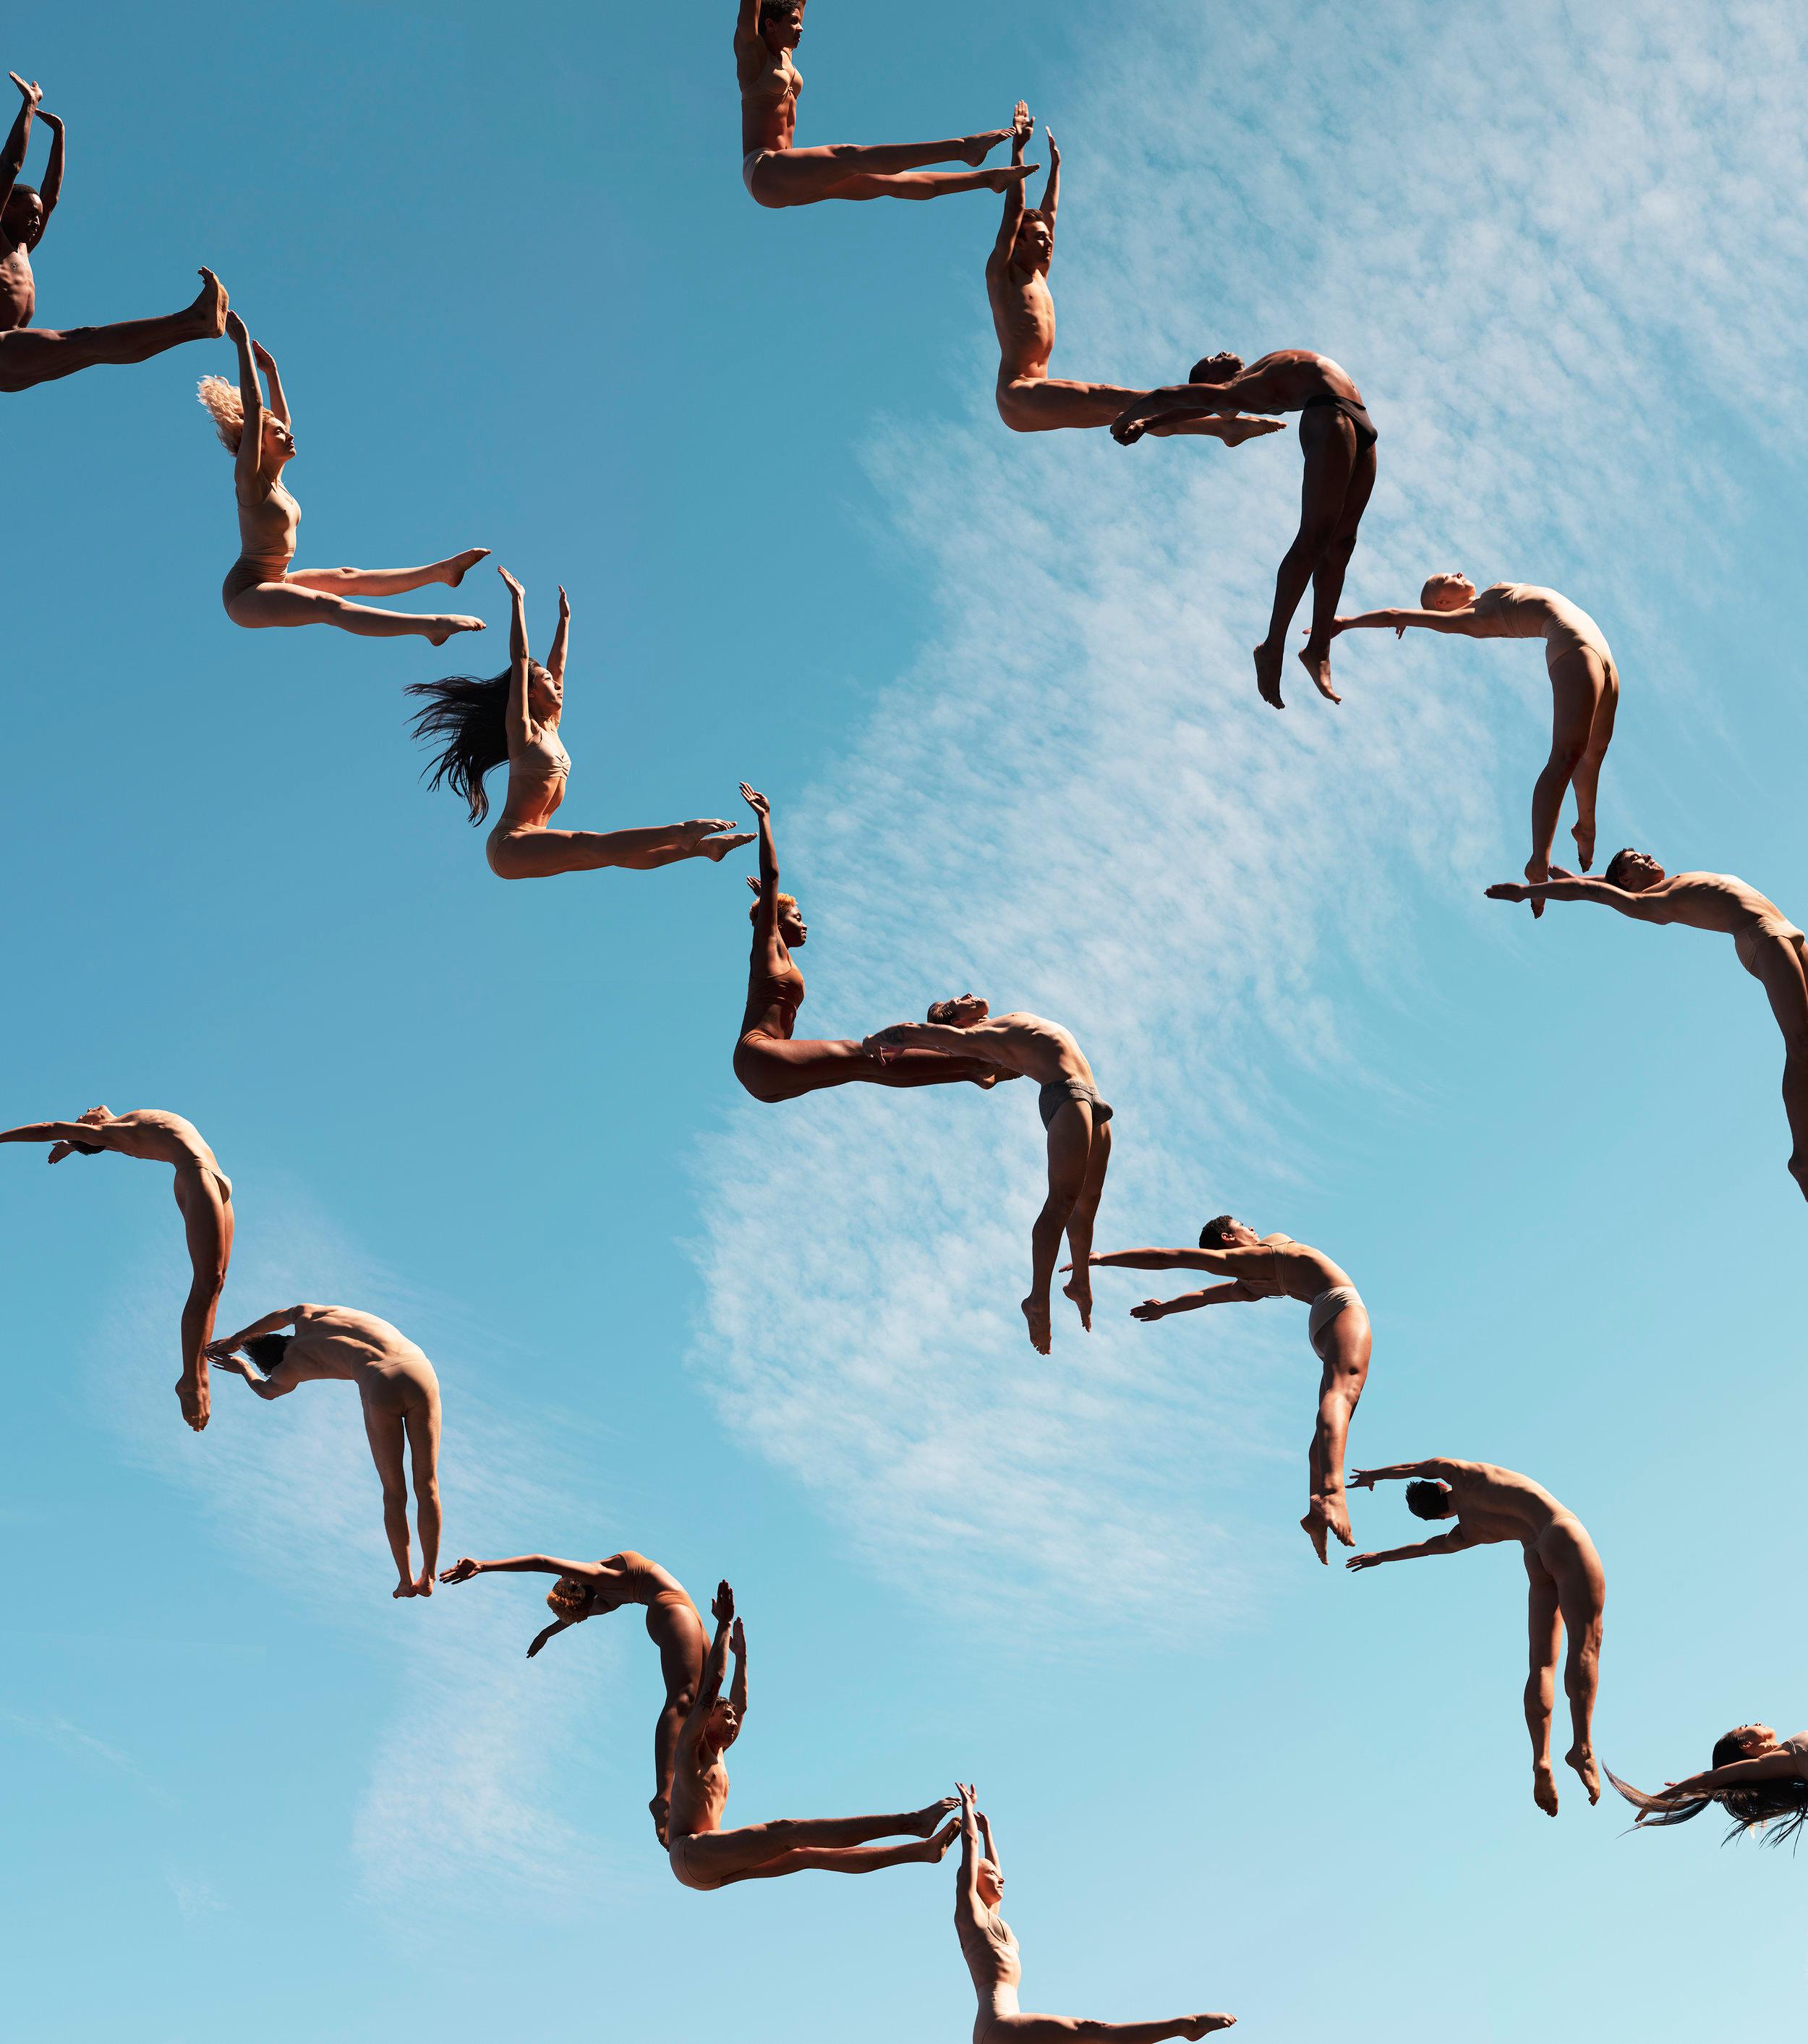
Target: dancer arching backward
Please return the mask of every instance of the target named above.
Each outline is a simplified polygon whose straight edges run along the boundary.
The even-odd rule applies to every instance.
[[[724,1581],[711,1607],[716,1625],[695,1702],[680,1731],[672,1787],[668,1858],[675,1877],[685,1886],[708,1892],[744,1880],[767,1878],[815,1869],[858,1874],[910,1862],[936,1863],[947,1850],[957,1829],[952,1822],[937,1830],[955,1801],[950,1796],[912,1813],[822,1820],[784,1820],[724,1831],[720,1826],[730,1785],[722,1756],[739,1736],[748,1708],[744,1627],[735,1616],[733,1593]],[[728,1700],[720,1696],[731,1639],[736,1665]],[[896,1835],[910,1838],[908,1844],[877,1846],[869,1842]]]
[[[1547,882],[1501,883],[1486,889],[1488,897],[1508,901],[1585,901],[1609,907],[1633,919],[1657,924],[1676,924],[1733,937],[1738,960],[1764,987],[1786,1047],[1782,1094],[1794,1144],[1787,1169],[1808,1197],[1808,939],[1769,899],[1735,875],[1696,871],[1668,875],[1655,858],[1628,847],[1613,855],[1600,879],[1579,878],[1557,867]]]
[[[1154,2044],[1173,2038],[1196,2039],[1233,2026],[1237,2019],[1227,2014],[1197,2014],[1153,2022],[1118,2023],[1023,2013],[1018,2004],[1022,1971],[1018,1942],[998,1912],[1004,1881],[989,1820],[977,1808],[973,1785],[960,1784],[962,1850],[957,1885],[954,1924],[979,2003],[973,2034],[974,2044],[1060,2044],[1062,2040],[1089,2040],[1091,2044]]]
[[[1529,1582],[1530,1673],[1523,1704],[1534,1753],[1535,1801],[1549,1815],[1557,1815],[1558,1800],[1550,1752],[1555,1673],[1560,1642],[1568,1634],[1563,1681],[1571,1712],[1572,1744],[1564,1759],[1582,1779],[1591,1804],[1599,1800],[1599,1771],[1593,1750],[1591,1727],[1598,1684],[1606,1583],[1599,1555],[1580,1520],[1541,1485],[1511,1470],[1484,1463],[1436,1458],[1351,1473],[1353,1487],[1370,1489],[1379,1480],[1409,1480],[1405,1497],[1409,1510],[1426,1520],[1455,1518],[1457,1524],[1442,1535],[1411,1546],[1355,1556],[1345,1566],[1356,1572],[1395,1561],[1458,1552],[1479,1545],[1518,1540],[1522,1545]]]
[[[203,288],[191,305],[171,316],[59,331],[33,328],[35,281],[30,260],[59,198],[64,167],[64,129],[60,118],[41,110],[40,86],[9,72],[24,100],[0,154],[0,393],[20,391],[95,366],[136,364],[182,344],[220,337],[228,309],[227,294],[211,271],[202,267]],[[21,182],[34,113],[52,131],[52,145],[41,190]]]
[[[1050,1287],[1064,1231],[1072,1254],[1073,1278],[1064,1289],[1089,1332],[1092,1302],[1088,1275],[1093,1229],[1110,1159],[1113,1110],[1098,1094],[1092,1067],[1073,1035],[1060,1025],[1022,1011],[992,1017],[988,1001],[969,993],[930,1005],[927,1023],[892,1025],[869,1037],[862,1047],[886,1058],[930,1051],[969,1053],[996,1066],[1000,1077],[1026,1077],[1038,1082],[1038,1109],[1047,1136],[1048,1193],[1032,1230],[1032,1287],[1020,1304],[1034,1347],[1045,1355],[1051,1350]]]
[[[1046,130],[1050,170],[1041,206],[1029,209],[1021,183],[1007,188],[1000,234],[986,266],[987,290],[1001,353],[996,398],[1000,417],[1012,430],[1023,432],[1109,427],[1127,408],[1150,394],[1113,385],[1050,378],[1048,370],[1056,340],[1056,312],[1047,279],[1054,253],[1061,159],[1051,133]],[[1234,446],[1249,438],[1284,430],[1280,421],[1214,417],[1172,425],[1159,423],[1149,429],[1154,433],[1211,436]],[[1019,102],[1013,132],[1013,163],[1019,162],[1035,129],[1026,105]]]
[[[370,1452],[382,1485],[384,1527],[399,1576],[393,1597],[429,1596],[433,1593],[442,1524],[437,1468],[442,1423],[437,1375],[426,1355],[393,1326],[377,1316],[342,1307],[304,1304],[270,1314],[209,1347],[210,1360],[240,1377],[266,1401],[286,1396],[303,1381],[348,1381],[359,1389]],[[411,1472],[422,1562],[418,1575],[412,1569],[407,1502]]]
[[[1361,520],[1375,485],[1376,432],[1356,384],[1336,363],[1307,350],[1270,352],[1246,368],[1239,356],[1223,353],[1196,364],[1188,385],[1155,390],[1129,406],[1111,430],[1126,446],[1159,425],[1223,412],[1301,413],[1299,435],[1303,456],[1302,513],[1299,532],[1280,566],[1268,636],[1253,651],[1258,691],[1273,707],[1284,708],[1280,682],[1289,626],[1309,582],[1313,590],[1311,621],[1306,645],[1298,654],[1322,695],[1334,703],[1342,700],[1331,686],[1330,645],[1332,626]]]
[[[1422,588],[1422,609],[1382,609],[1334,621],[1331,636],[1357,628],[1392,626],[1401,636],[1408,626],[1480,639],[1543,639],[1553,696],[1553,724],[1551,752],[1531,797],[1532,853],[1524,870],[1528,880],[1545,880],[1566,790],[1574,788],[1577,816],[1572,832],[1584,871],[1592,866],[1595,847],[1597,790],[1601,769],[1613,735],[1620,690],[1617,667],[1601,629],[1587,613],[1558,592],[1537,586],[1498,583],[1478,594],[1474,584],[1460,573],[1440,573],[1430,577]],[[1533,904],[1534,914],[1542,914],[1542,903]]]
[[[925,173],[919,167],[958,161],[977,167],[1010,131],[1003,129],[925,144],[867,147],[846,144],[804,148],[793,146],[802,80],[791,58],[803,33],[804,0],[739,0],[734,46],[743,106],[743,180],[750,195],[764,207],[781,209],[832,199],[865,200],[881,198],[919,200],[974,190],[1004,190],[1035,168]]]
[[[717,836],[731,828],[727,820],[706,819],[605,833],[553,829],[549,823],[564,799],[571,762],[559,736],[570,612],[562,586],[559,624],[544,667],[531,659],[523,585],[499,566],[512,601],[510,669],[491,679],[460,675],[409,686],[408,694],[428,698],[413,724],[416,737],[447,740],[434,763],[429,786],[447,785],[466,801],[474,825],[486,820],[490,805],[483,781],[495,766],[509,762],[508,791],[501,817],[486,843],[491,870],[505,879],[539,878],[609,866],[647,870],[701,855],[715,860],[751,840],[751,833]]]
[[[647,1634],[658,1649],[667,1696],[654,1727],[656,1792],[649,1805],[661,1845],[669,1845],[670,1800],[677,1743],[681,1727],[696,1704],[707,1645],[701,1618],[683,1586],[665,1570],[635,1550],[622,1550],[603,1561],[588,1564],[535,1554],[489,1562],[463,1558],[439,1578],[443,1584],[459,1584],[489,1572],[527,1572],[551,1574],[559,1578],[546,1599],[555,1620],[537,1635],[527,1649],[532,1659],[551,1639],[575,1625],[635,1604],[645,1607]]]
[[[759,820],[760,878],[748,880],[758,898],[750,913],[754,926],[747,1001],[733,1062],[735,1075],[753,1098],[770,1105],[852,1082],[904,1088],[963,1082],[989,1089],[1000,1077],[995,1067],[973,1057],[927,1052],[884,1060],[853,1039],[794,1039],[793,1033],[805,992],[804,978],[791,954],[805,943],[808,932],[795,897],[778,890],[779,872],[766,797],[743,783],[740,791]]]
[[[1665,1827],[1689,1821],[1716,1803],[1733,1819],[1730,1837],[1756,1831],[1762,1842],[1773,1846],[1795,1840],[1808,1825],[1808,1731],[1781,1739],[1772,1727],[1761,1723],[1737,1727],[1715,1742],[1709,1769],[1669,1784],[1663,1796],[1646,1795],[1607,1770],[1609,1781],[1638,1812],[1638,1826]]]
[[[1132,1310],[1132,1317],[1146,1323],[1212,1304],[1288,1297],[1309,1304],[1308,1339],[1322,1366],[1317,1421],[1309,1453],[1309,1508],[1301,1522],[1320,1560],[1327,1565],[1326,1534],[1353,1546],[1344,1482],[1347,1431],[1366,1382],[1372,1346],[1372,1327],[1364,1303],[1346,1272],[1322,1252],[1281,1233],[1259,1238],[1249,1225],[1225,1214],[1210,1220],[1201,1231],[1198,1250],[1149,1248],[1092,1255],[1092,1266],[1148,1270],[1197,1269],[1232,1281],[1167,1301],[1147,1300]]]
[[[282,483],[282,471],[297,451],[288,405],[276,363],[266,349],[253,342],[241,317],[229,313],[225,328],[239,353],[239,387],[216,375],[202,378],[198,392],[225,447],[233,453],[242,553],[222,586],[224,607],[234,624],[255,629],[324,624],[369,637],[423,636],[438,646],[455,632],[484,630],[482,620],[464,614],[414,615],[379,609],[347,600],[356,595],[394,595],[440,582],[454,588],[488,550],[479,547],[424,567],[385,571],[342,568],[310,571],[292,570],[301,507]],[[265,406],[259,367],[269,379],[269,403]]]
[[[193,1278],[180,1320],[182,1371],[175,1388],[184,1419],[199,1433],[209,1424],[210,1397],[207,1349],[229,1266],[235,1226],[231,1184],[219,1168],[214,1154],[191,1123],[175,1114],[159,1110],[133,1110],[117,1116],[104,1105],[89,1109],[75,1121],[51,1121],[0,1132],[0,1143],[48,1143],[49,1162],[55,1165],[72,1154],[93,1155],[108,1151],[174,1166],[174,1196],[184,1224]]]

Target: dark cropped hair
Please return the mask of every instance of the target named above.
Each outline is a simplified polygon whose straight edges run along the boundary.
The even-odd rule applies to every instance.
[[[1437,1519],[1449,1516],[1450,1493],[1443,1484],[1431,1479],[1417,1479],[1407,1484],[1404,1494],[1407,1509],[1422,1519]]]
[[[436,682],[409,685],[406,693],[427,698],[426,705],[413,718],[412,729],[417,740],[446,740],[431,767],[430,789],[446,785],[466,801],[472,824],[482,824],[489,812],[489,801],[483,785],[486,776],[508,758],[506,714],[510,675],[507,673],[486,679],[459,674]]]
[[[1230,1246],[1230,1231],[1234,1224],[1234,1217],[1226,1213],[1214,1217],[1207,1221],[1201,1229],[1199,1238],[1199,1246],[1203,1249],[1225,1248]]]
[[[12,186],[11,191],[12,195],[23,195],[41,199],[41,194],[37,187],[22,181],[17,181]]]
[[[1614,886],[1619,885],[1618,875],[1622,870],[1622,862],[1636,855],[1636,847],[1627,847],[1616,852],[1608,862],[1603,872],[1603,878],[1606,884]]]
[[[70,1149],[77,1153],[89,1156],[102,1154],[103,1146],[91,1144],[71,1140],[69,1145]]]
[[[1233,353],[1223,352],[1201,359],[1194,365],[1188,375],[1189,383],[1211,385],[1223,383],[1240,373],[1246,366],[1242,358]]]
[[[958,1001],[951,999],[931,1003],[927,1012],[926,1020],[931,1024],[949,1024],[961,1004]]]
[[[294,1336],[279,1333],[267,1333],[248,1338],[242,1346],[262,1374],[267,1376],[282,1363],[287,1348]]]
[[[800,15],[804,11],[805,0],[761,0],[758,23],[762,28],[768,19],[786,17],[794,13]]]

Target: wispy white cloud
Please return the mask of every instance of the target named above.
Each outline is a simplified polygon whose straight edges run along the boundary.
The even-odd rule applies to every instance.
[[[175,1800],[130,1754],[59,1714],[26,1712],[9,1708],[0,1712],[0,1721],[20,1733],[44,1741],[78,1761],[90,1765],[96,1762],[131,1777],[150,1796],[167,1805]]]

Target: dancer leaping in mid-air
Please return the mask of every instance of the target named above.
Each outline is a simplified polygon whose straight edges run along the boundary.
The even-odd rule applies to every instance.
[[[1645,1795],[1607,1770],[1611,1785],[1638,1811],[1638,1826],[1662,1827],[1689,1821],[1716,1803],[1733,1819],[1731,1837],[1756,1831],[1764,1843],[1774,1846],[1797,1838],[1808,1824],[1808,1731],[1782,1739],[1770,1726],[1754,1722],[1736,1728],[1715,1742],[1709,1769],[1669,1784],[1664,1795]]]

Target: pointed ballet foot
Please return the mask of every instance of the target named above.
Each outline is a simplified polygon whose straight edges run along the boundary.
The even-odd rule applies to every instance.
[[[474,617],[450,615],[423,620],[424,636],[436,647],[443,645],[451,636],[462,632],[482,632],[487,629],[484,621]]]
[[[1038,1353],[1046,1356],[1051,1353],[1052,1336],[1050,1309],[1046,1303],[1031,1297],[1020,1301],[1032,1344]]]
[[[416,1594],[416,1586],[412,1580],[405,1580],[392,1591],[392,1599],[396,1600],[411,1598]]]
[[[1572,1746],[1565,1757],[1566,1762],[1583,1783],[1591,1805],[1599,1803],[1600,1793],[1600,1777],[1599,1767],[1591,1750]]]
[[[1015,186],[1021,185],[1041,170],[1040,163],[1000,167],[988,173],[981,187],[1001,194],[1007,192]]]
[[[444,564],[447,571],[443,578],[447,586],[455,588],[459,586],[465,576],[476,564],[489,556],[491,550],[486,548],[474,548],[465,551],[452,557]]]
[[[1188,2019],[1182,2034],[1187,2038],[1196,2039],[1234,2026],[1238,2019],[1234,2015],[1222,2013],[1200,2014]]]
[[[912,1815],[907,1823],[900,1829],[927,1839],[958,1806],[958,1797],[947,1796],[938,1800]]]
[[[1296,657],[1311,677],[1319,693],[1334,704],[1341,703],[1342,699],[1330,685],[1330,655],[1329,647],[1317,650],[1309,644],[1297,653]]]
[[[1583,872],[1587,872],[1591,869],[1595,847],[1596,832],[1593,826],[1585,826],[1579,822],[1572,828],[1571,834],[1576,845],[1580,864]]]
[[[1329,1527],[1320,1508],[1315,1504],[1299,1523],[1307,1535],[1321,1563],[1328,1567],[1327,1540]]]
[[[208,1387],[198,1379],[185,1376],[178,1381],[175,1389],[184,1420],[192,1430],[198,1433],[205,1431],[210,1416],[210,1397]]]
[[[432,1573],[424,1573],[414,1583],[414,1593],[416,1596],[424,1598],[431,1597],[435,1593],[436,1578]]]
[[[704,839],[696,847],[700,855],[718,863],[729,853],[754,842],[754,834],[746,833]]]
[[[1280,650],[1272,650],[1265,645],[1254,648],[1253,655],[1258,692],[1263,700],[1278,709],[1285,708],[1280,692],[1280,682],[1282,668],[1282,656]]]
[[[1523,871],[1527,882],[1536,883],[1543,882],[1549,878],[1548,864],[1534,858],[1528,861]],[[1545,905],[1542,900],[1534,898],[1528,903],[1534,918],[1542,918]]]
[[[1273,420],[1235,416],[1222,421],[1216,435],[1228,447],[1238,446],[1251,439],[1283,431],[1286,422],[1278,419]]]
[[[1534,1800],[1541,1809],[1554,1819],[1559,1813],[1559,1800],[1553,1772],[1548,1762],[1539,1762],[1534,1765]]]
[[[216,275],[203,266],[197,272],[204,280],[202,287],[190,309],[204,338],[219,338],[224,334],[229,302],[228,293]]]
[[[950,1822],[926,1841],[918,1850],[923,1862],[932,1865],[939,1863],[943,1858],[959,1834],[959,1823]]]
[[[978,167],[991,152],[1000,144],[1010,139],[1015,130],[1006,129],[980,133],[965,138],[959,153],[960,159],[973,167]]]
[[[1093,1301],[1089,1284],[1083,1284],[1078,1274],[1061,1288],[1064,1295],[1077,1306],[1084,1330],[1090,1333],[1092,1312]]]

